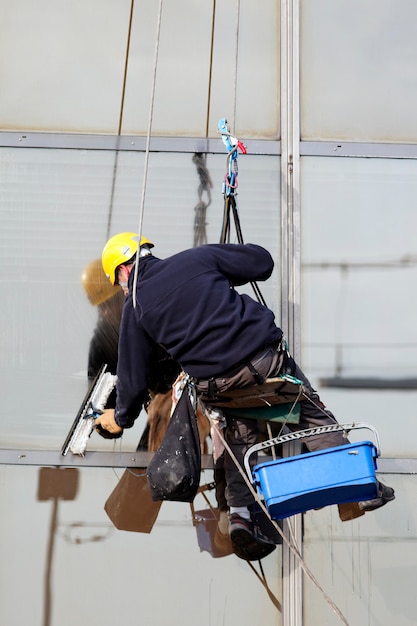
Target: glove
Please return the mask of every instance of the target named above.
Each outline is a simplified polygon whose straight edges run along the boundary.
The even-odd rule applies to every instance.
[[[121,437],[123,433],[123,428],[119,426],[116,422],[114,418],[114,409],[106,409],[95,421],[95,427],[97,432],[103,437],[107,439],[113,439]]]
[[[100,434],[103,438],[108,439],[117,439],[121,437],[123,433],[123,431],[118,433],[112,433],[101,426],[101,424],[97,424],[95,429],[98,434]]]

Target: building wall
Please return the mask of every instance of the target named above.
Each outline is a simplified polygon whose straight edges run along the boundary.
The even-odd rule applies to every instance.
[[[416,609],[412,585],[416,535],[413,406],[416,390],[403,387],[415,379],[416,347],[414,281],[417,257],[414,250],[416,149],[415,25],[417,8],[412,0],[280,0],[264,0],[261,6],[248,0],[202,2],[194,0],[75,2],[1,2],[3,35],[0,39],[0,161],[1,321],[0,490],[4,513],[1,519],[0,622],[8,626],[26,623],[48,626],[99,621],[104,626],[121,621],[142,624],[296,624],[341,623],[332,601],[350,625],[379,626],[394,620],[398,626],[412,626]],[[296,589],[286,596],[294,574],[283,559],[281,546],[263,564],[268,585],[282,607],[277,609],[254,571],[236,557],[214,558],[201,546],[189,505],[164,503],[150,535],[116,530],[103,507],[122,474],[120,456],[134,452],[146,419],[144,414],[116,446],[93,435],[88,450],[114,454],[115,466],[89,467],[71,458],[78,485],[70,499],[61,491],[58,466],[55,488],[43,495],[41,468],[61,446],[87,389],[87,352],[97,317],[82,288],[81,275],[86,263],[99,256],[108,236],[122,230],[137,230],[143,217],[143,233],[155,243],[155,254],[163,257],[195,244],[196,206],[202,198],[207,206],[203,235],[210,244],[219,240],[223,208],[222,184],[227,156],[216,126],[225,116],[234,135],[247,145],[248,154],[239,156],[239,209],[244,239],[267,246],[277,263],[273,277],[261,288],[305,370],[341,423],[366,422],[377,428],[381,439],[380,475],[398,493],[395,503],[352,522],[341,523],[335,506],[303,515],[303,557],[317,584],[305,573],[300,610]],[[199,197],[200,178],[192,155],[206,152],[211,188]],[[357,380],[355,389],[327,386],[337,378]],[[33,465],[25,462],[31,450],[40,453]],[[204,470],[202,481],[211,482],[211,470]]]

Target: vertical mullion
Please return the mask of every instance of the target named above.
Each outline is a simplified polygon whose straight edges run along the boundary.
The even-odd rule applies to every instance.
[[[299,146],[300,142],[299,105],[299,0],[281,0],[281,284],[282,288],[281,325],[288,338],[290,349],[296,360],[300,359],[300,197],[299,189],[300,171]],[[299,561],[283,542],[283,626],[301,626],[303,621],[302,570]],[[284,520],[283,529],[288,542],[295,542],[300,553],[302,553],[302,516],[298,515]],[[284,454],[289,455],[299,451],[292,446],[286,447]]]

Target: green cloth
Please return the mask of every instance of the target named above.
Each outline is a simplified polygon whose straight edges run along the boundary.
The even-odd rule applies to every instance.
[[[286,403],[269,406],[252,408],[236,408],[224,409],[225,413],[234,417],[261,419],[268,421],[292,423],[299,423],[300,413],[300,402],[295,403]]]

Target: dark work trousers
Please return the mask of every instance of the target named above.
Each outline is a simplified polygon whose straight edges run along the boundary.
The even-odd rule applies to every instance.
[[[279,353],[276,348],[272,347],[251,360],[251,364],[263,378],[272,378],[283,372],[288,373],[302,381],[305,388],[309,394],[309,398],[300,402],[300,420],[298,424],[286,424],[289,430],[294,431],[337,423],[335,418],[322,402],[305,375],[297,364],[283,352]],[[257,420],[231,417],[225,412],[227,425],[224,432],[225,440],[239,464],[242,468],[245,454],[250,447],[258,442],[259,429]],[[226,487],[225,494],[228,507],[235,506],[249,506],[254,503],[254,498],[245,481],[230,454],[225,450],[217,465],[219,478],[223,468]],[[305,438],[303,442],[309,451],[315,451],[349,443],[342,431]],[[252,466],[256,465],[256,452],[249,458]],[[248,384],[256,384],[253,378],[251,383],[248,377]],[[245,374],[250,377],[249,371]],[[227,388],[226,379],[224,382]]]

